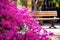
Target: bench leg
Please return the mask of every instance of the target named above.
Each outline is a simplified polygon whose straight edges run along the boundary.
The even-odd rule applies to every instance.
[[[43,20],[39,20],[39,24],[41,25],[45,25],[44,24]],[[38,18],[42,18],[44,17],[40,17]]]
[[[40,25],[44,25],[43,21],[39,21],[39,23]]]
[[[54,25],[55,21],[53,19],[51,22],[51,26],[48,28],[54,27],[52,28],[56,28]]]

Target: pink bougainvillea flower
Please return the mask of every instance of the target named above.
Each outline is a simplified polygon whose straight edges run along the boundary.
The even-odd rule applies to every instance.
[[[4,37],[3,34],[0,34],[0,40],[3,40]]]
[[[48,38],[50,37],[47,36],[53,36],[53,33],[49,32],[46,32],[48,31],[44,29],[40,26],[38,21],[36,20],[38,19],[33,18],[32,14],[33,16],[34,14],[34,12],[31,12],[31,13],[27,10],[29,9],[24,6],[20,8],[17,8],[16,6],[16,2],[15,2],[11,0],[0,0],[0,40],[52,40]],[[28,30],[25,28],[23,27],[27,27],[28,29]],[[19,32],[19,33],[18,34],[18,32]],[[23,33],[25,34],[22,34]]]

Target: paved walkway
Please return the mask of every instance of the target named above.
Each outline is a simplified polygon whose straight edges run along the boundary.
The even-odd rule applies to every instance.
[[[56,29],[52,28],[50,28],[48,27],[52,25],[48,24],[45,24],[41,27],[45,28],[49,33],[51,31],[52,32],[56,35],[52,37],[51,36],[52,40],[60,40],[60,24],[58,23],[59,24],[55,24]]]

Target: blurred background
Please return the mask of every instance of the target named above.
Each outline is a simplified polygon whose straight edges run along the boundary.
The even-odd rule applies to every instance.
[[[17,2],[17,7],[25,6],[30,9],[28,10],[30,11],[57,11],[57,15],[59,16],[56,16],[60,18],[60,0],[13,0]],[[56,21],[59,23],[60,23],[60,20]]]
[[[24,6],[28,8],[29,8],[30,13],[32,11],[57,11],[57,17],[60,18],[60,0],[13,0],[17,2],[17,6],[18,8]],[[52,32],[56,35],[52,37],[52,40],[60,40],[60,33],[59,35],[60,31],[60,20],[57,20],[56,23],[58,24],[55,24],[55,27],[58,27],[56,29],[52,29],[48,27],[52,24],[47,24],[50,22],[48,21],[44,21],[45,25],[41,26],[44,28],[47,28],[45,29]]]

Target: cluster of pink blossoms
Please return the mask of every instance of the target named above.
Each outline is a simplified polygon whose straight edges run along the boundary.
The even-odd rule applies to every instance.
[[[0,40],[52,40],[48,38],[50,37],[47,36],[52,36],[53,34],[54,33],[49,33],[39,25],[38,21],[32,17],[32,14],[34,13],[29,13],[28,9],[25,7],[17,8],[16,6],[16,2],[15,2],[11,0],[0,0]],[[18,31],[22,29],[24,26],[24,22],[26,24],[29,29],[30,30],[26,30],[25,34],[18,33]],[[32,20],[31,21],[31,19],[32,19]]]

